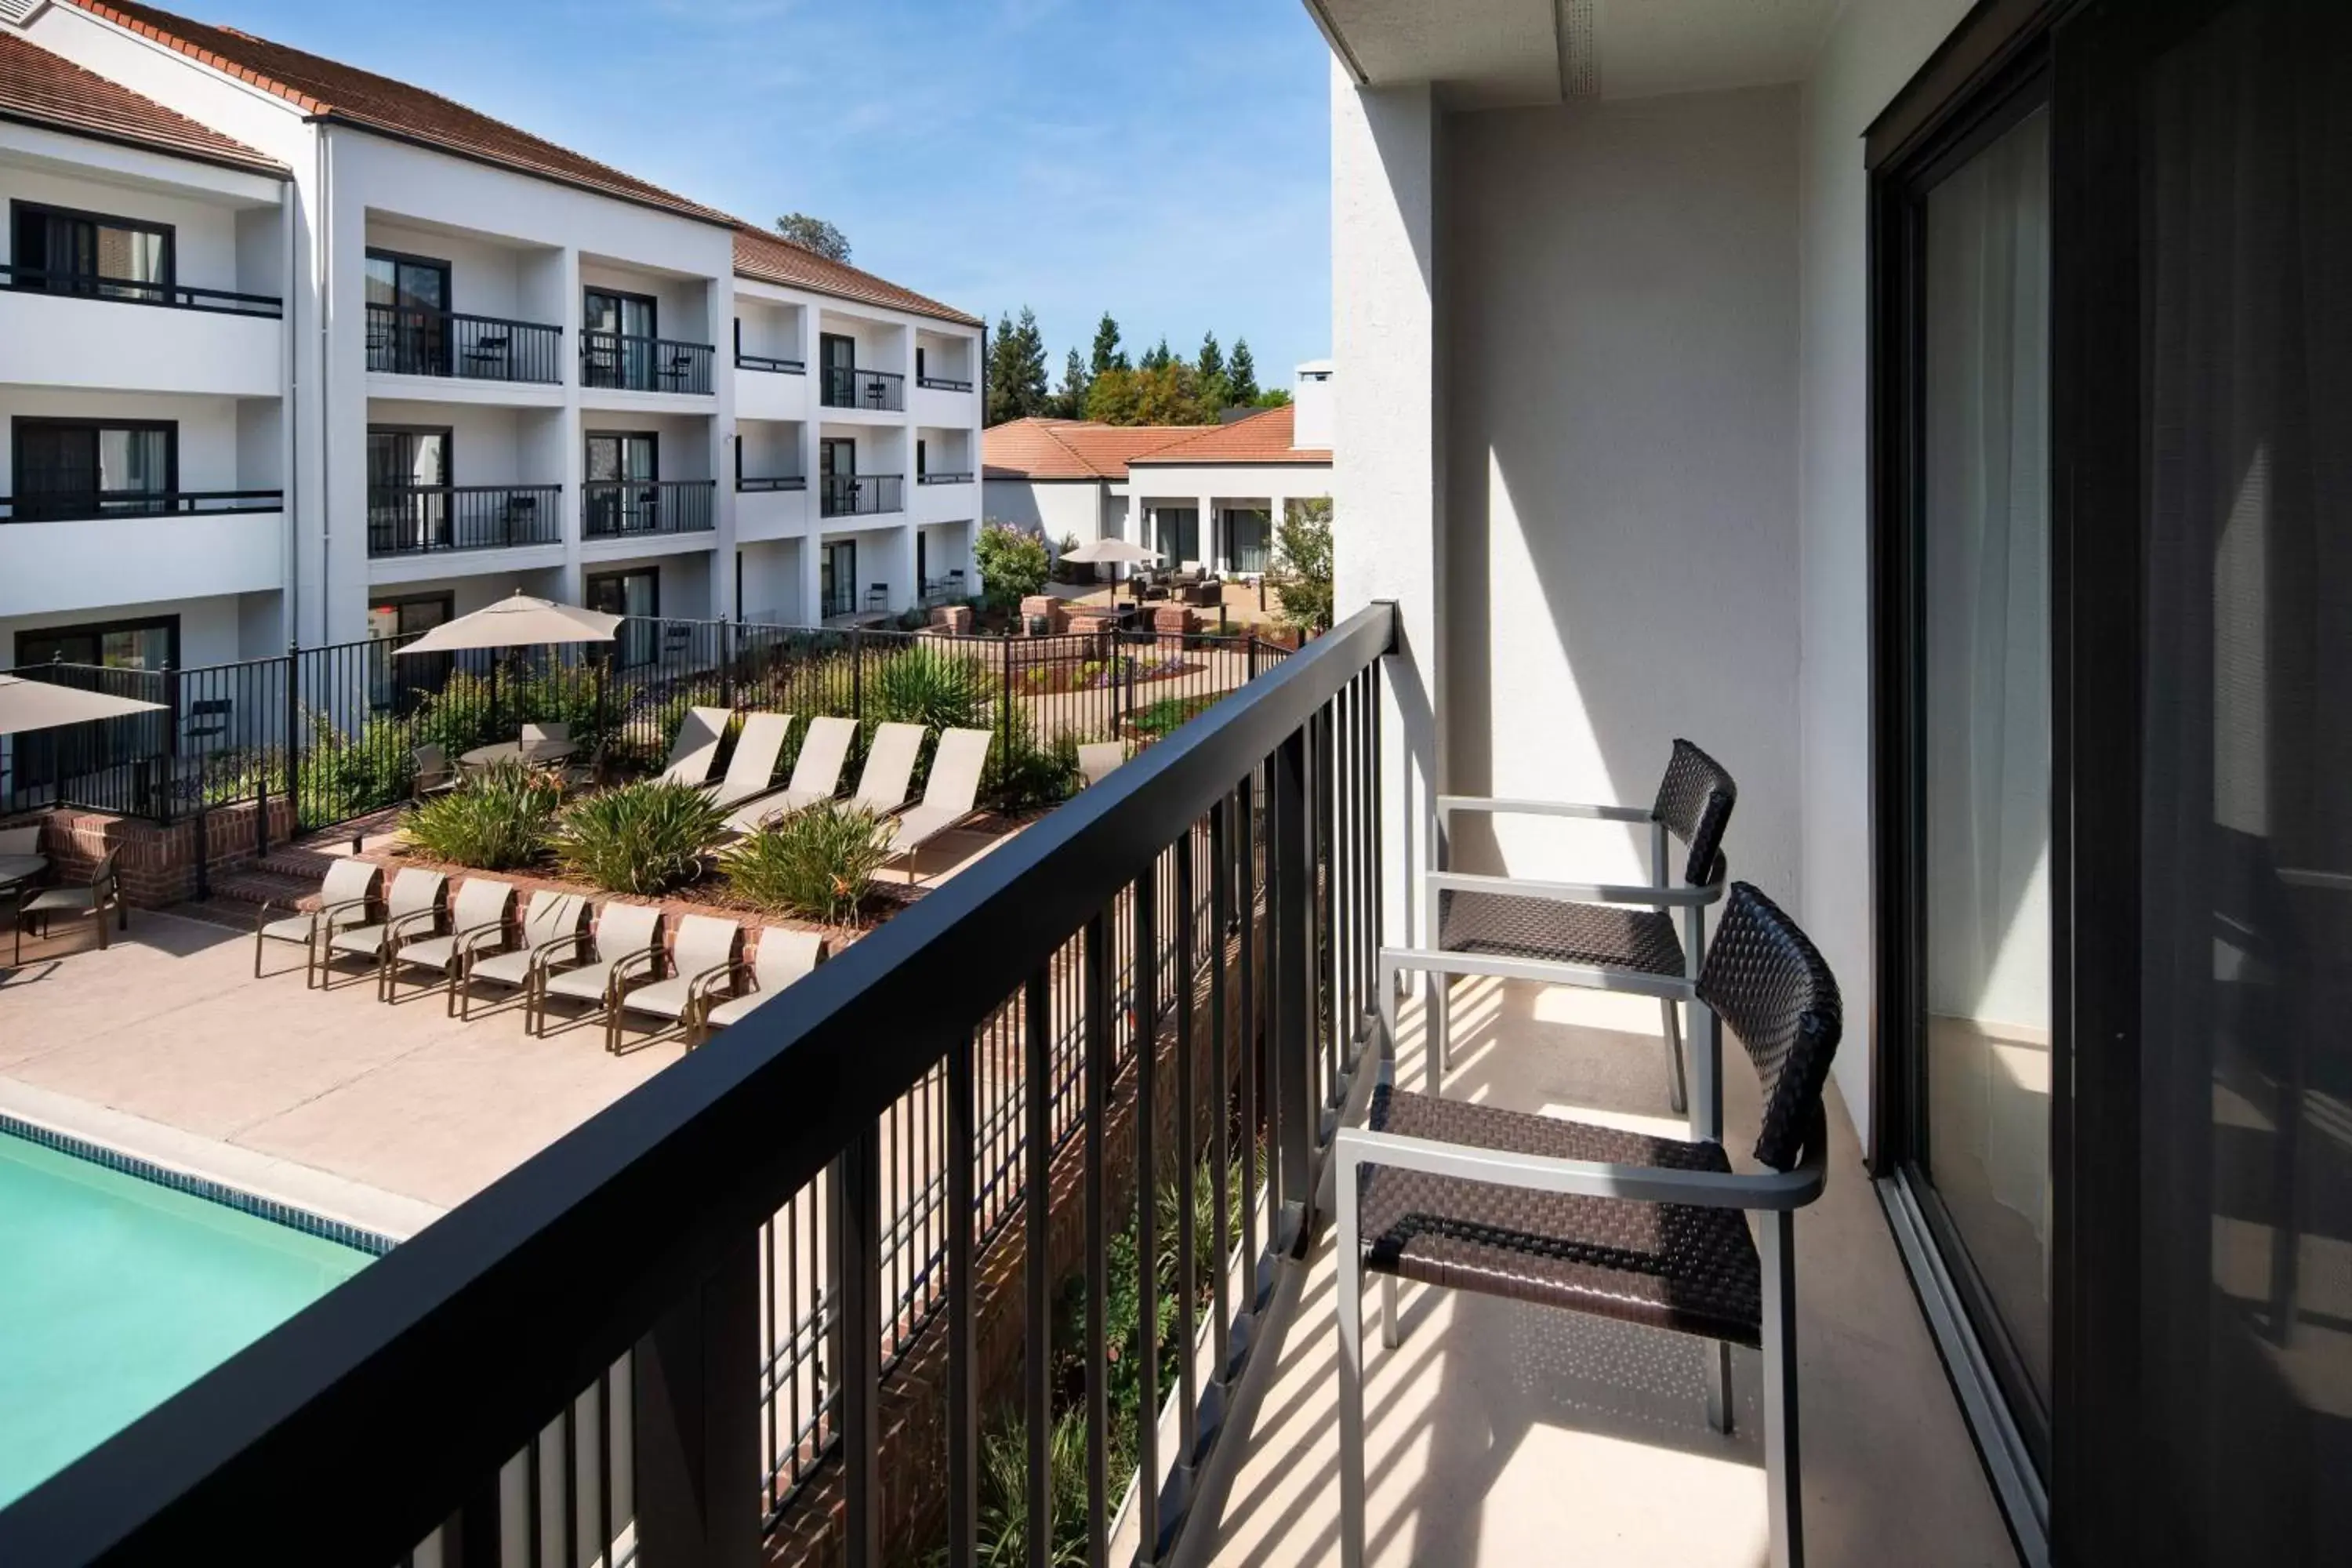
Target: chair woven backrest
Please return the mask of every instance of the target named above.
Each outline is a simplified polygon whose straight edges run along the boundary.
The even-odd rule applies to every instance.
[[[722,708],[691,707],[683,721],[661,777],[667,781],[697,785],[706,781],[732,713]]]
[[[41,824],[36,823],[0,829],[0,855],[28,856],[38,853],[43,828]]]
[[[900,722],[880,723],[871,746],[852,803],[877,811],[891,811],[905,803],[926,731],[922,725]]]
[[[730,803],[745,799],[768,789],[793,721],[790,714],[757,712],[747,715],[719,790],[720,800]]]
[[[1695,887],[1716,881],[1722,840],[1738,793],[1735,780],[1711,756],[1687,740],[1677,739],[1651,815],[1688,847],[1685,880]]]
[[[601,908],[593,942],[599,959],[610,960],[651,948],[658,941],[664,912],[657,908],[611,901]]]
[[[415,770],[421,777],[430,778],[445,775],[448,772],[446,750],[438,744],[429,743],[415,747],[412,752],[412,760]]]
[[[922,798],[925,805],[943,807],[960,814],[972,811],[993,732],[976,729],[948,729],[940,734]]]
[[[795,795],[828,796],[837,792],[843,769],[857,731],[856,721],[840,717],[821,717],[811,720],[788,785]]]
[[[458,889],[453,914],[453,922],[457,931],[469,931],[501,921],[510,911],[515,894],[513,885],[489,879],[468,878]]]
[[[690,977],[732,962],[740,944],[741,928],[733,921],[711,916],[689,915],[683,917],[677,928],[672,953],[672,973]]]
[[[827,957],[827,942],[820,933],[769,927],[762,929],[754,956],[753,969],[761,993],[776,993],[806,975]]]
[[[1081,744],[1077,749],[1080,771],[1087,785],[1091,786],[1099,784],[1124,763],[1126,749],[1123,742],[1113,741]]]
[[[1714,1009],[1746,1050],[1760,1079],[1764,1114],[1754,1154],[1759,1162],[1783,1171],[1795,1164],[1822,1127],[1822,1099],[1829,1068],[1842,1035],[1842,999],[1835,979],[1812,942],[1796,923],[1751,884],[1732,884],[1696,986],[1699,1000]]]
[[[395,918],[436,908],[445,897],[446,878],[444,872],[419,868],[402,868],[394,879],[386,903],[388,917]]]
[[[536,742],[563,742],[569,740],[568,723],[549,721],[527,721],[520,726],[520,741],[526,748]]]
[[[381,886],[381,868],[373,862],[353,858],[343,858],[331,865],[322,879],[320,891],[320,902],[326,906],[374,897]]]
[[[525,916],[524,937],[527,943],[533,946],[577,932],[587,913],[589,900],[582,895],[542,889],[533,893]]]

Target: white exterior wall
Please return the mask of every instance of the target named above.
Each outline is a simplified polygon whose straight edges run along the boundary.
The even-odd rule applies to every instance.
[[[1213,518],[1217,510],[1264,509],[1271,512],[1270,531],[1294,501],[1332,498],[1333,476],[1330,465],[1317,463],[1203,464],[1130,464],[1127,519],[1136,525],[1132,534],[1142,542],[1151,543],[1144,520],[1150,508],[1192,506],[1199,510],[1200,545],[1212,567],[1223,567],[1223,545],[1213,538]],[[1335,550],[1339,524],[1334,509]]]
[[[1081,546],[1105,536],[1103,522],[1109,506],[1103,480],[1039,480],[992,478],[982,480],[984,517],[990,521],[1004,522],[1040,534],[1057,550],[1066,536],[1074,536]],[[1124,517],[1124,499],[1117,502],[1116,512]]]

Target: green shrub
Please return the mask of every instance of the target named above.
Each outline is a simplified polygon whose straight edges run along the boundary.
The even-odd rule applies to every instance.
[[[604,889],[644,895],[656,894],[695,879],[702,872],[705,858],[721,837],[727,814],[705,793],[688,785],[648,780],[610,790],[578,802],[562,813],[553,845],[565,868]]]
[[[897,721],[920,724],[930,730],[982,727],[992,689],[987,668],[975,657],[945,649],[918,646],[897,652],[873,665],[865,674],[863,696],[867,711],[860,716],[871,723]]]
[[[311,738],[300,759],[300,815],[305,826],[338,822],[394,804],[408,795],[414,773],[408,721],[384,714],[368,720],[356,735],[344,733],[327,713],[312,710],[307,714]]]
[[[1066,732],[1042,745],[1036,741],[1034,721],[1025,709],[1014,705],[1003,724],[998,726],[982,776],[981,797],[997,810],[1014,811],[1056,804],[1070,797],[1077,788],[1081,775],[1076,738]]]
[[[1043,539],[1003,522],[988,522],[982,529],[974,545],[974,563],[981,576],[984,598],[991,606],[1006,611],[1016,610],[1022,598],[1040,593],[1047,579],[1051,564]]]
[[[1027,1454],[1025,1424],[1017,1412],[1007,1411],[983,1432],[980,1458],[979,1536],[975,1560],[983,1568],[1021,1568],[1028,1563]],[[1048,1562],[1055,1568],[1077,1568],[1087,1561],[1088,1458],[1086,1410],[1079,1408],[1064,1412],[1054,1420],[1048,1439]],[[934,1568],[949,1562],[948,1549],[940,1547],[927,1561]]]
[[[402,830],[406,840],[438,859],[485,870],[507,870],[525,866],[539,858],[548,846],[562,795],[561,774],[507,760],[464,779],[453,789],[428,800],[406,815]]]
[[[837,803],[828,803],[792,816],[780,825],[751,836],[724,853],[722,866],[738,892],[758,905],[828,924],[843,923],[856,916],[870,893],[874,877],[889,856],[877,832],[879,819],[870,811]]]
[[[1218,693],[1161,700],[1135,712],[1129,721],[1132,728],[1141,734],[1155,738],[1163,737],[1218,700]]]

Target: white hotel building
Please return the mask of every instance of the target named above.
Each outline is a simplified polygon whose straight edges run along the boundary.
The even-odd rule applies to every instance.
[[[0,345],[0,666],[49,660],[194,666],[422,628],[519,589],[633,614],[802,622],[883,616],[975,591],[982,324],[976,319],[413,87],[226,29],[99,0],[0,0],[0,200],[8,215]]]

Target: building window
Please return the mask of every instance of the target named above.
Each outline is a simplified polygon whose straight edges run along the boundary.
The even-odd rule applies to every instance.
[[[12,258],[18,286],[114,298],[167,300],[174,269],[174,237],[172,226],[16,201],[12,205]]]
[[[657,648],[659,602],[658,569],[646,567],[624,571],[586,575],[584,585],[588,608],[626,617],[616,630],[614,652],[616,662],[625,668],[652,663]]]
[[[371,247],[363,261],[368,370],[395,374],[443,375],[449,374],[448,314],[451,298],[450,266],[446,260],[408,255]]]
[[[166,421],[66,420],[26,416],[13,421],[13,517],[17,521],[58,520],[115,514],[150,514],[168,510],[176,485],[176,423]]]

